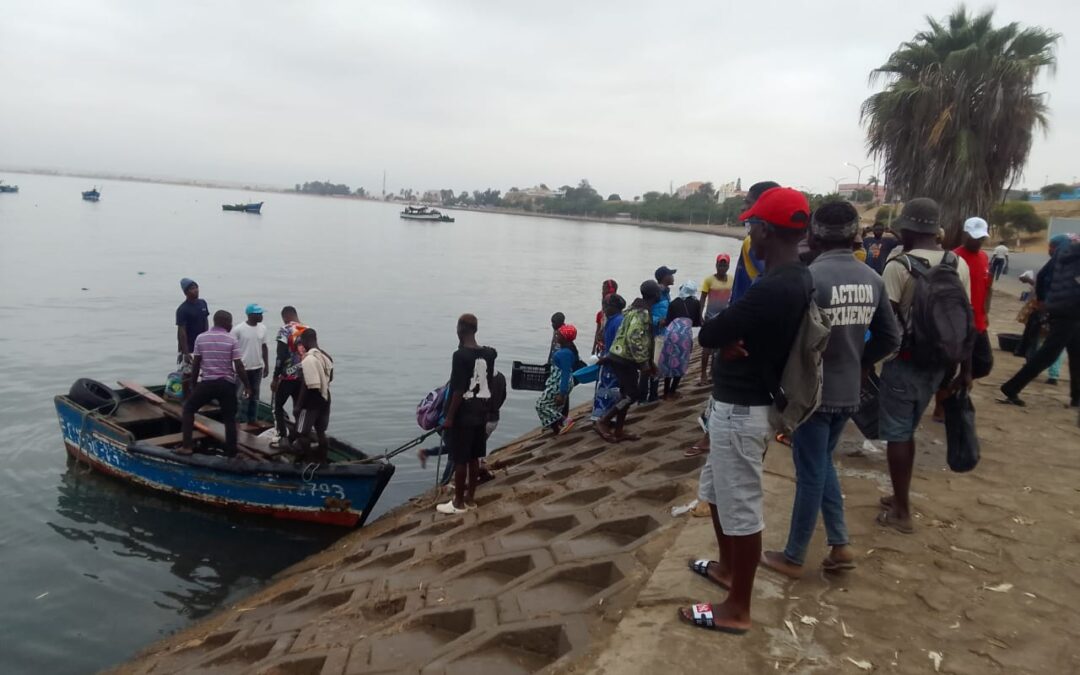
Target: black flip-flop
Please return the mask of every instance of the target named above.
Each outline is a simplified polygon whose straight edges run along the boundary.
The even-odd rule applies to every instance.
[[[1019,407],[1026,407],[1026,402],[1016,396],[1007,396],[1003,399],[997,399],[997,403],[1013,405]]]
[[[677,615],[682,622],[696,627],[734,635],[743,635],[747,633],[749,629],[729,627],[715,624],[711,603],[697,603],[690,606],[691,615],[689,617],[684,614],[682,606],[677,609]]]
[[[708,574],[708,568],[710,564],[719,564],[718,562],[705,559],[700,559],[696,560],[688,560],[688,568],[694,573],[705,578],[714,584],[725,590],[730,591],[729,586],[715,579]]]

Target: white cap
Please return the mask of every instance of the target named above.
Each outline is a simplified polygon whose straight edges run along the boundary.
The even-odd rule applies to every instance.
[[[975,239],[981,239],[989,236],[988,224],[983,218],[977,217],[970,217],[964,223],[964,231]]]

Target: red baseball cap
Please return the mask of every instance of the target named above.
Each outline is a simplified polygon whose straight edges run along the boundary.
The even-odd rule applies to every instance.
[[[724,261],[730,263],[730,255],[725,253],[717,254],[716,261],[718,263]]]
[[[810,223],[810,209],[808,201],[803,193],[796,189],[783,187],[774,187],[764,192],[754,204],[739,216],[739,220],[759,219],[778,227],[794,229],[805,229]]]

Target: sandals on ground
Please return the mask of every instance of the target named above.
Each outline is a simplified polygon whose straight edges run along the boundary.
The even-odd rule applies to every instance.
[[[747,633],[749,629],[717,625],[715,622],[711,604],[707,603],[696,603],[689,607],[690,611],[689,616],[681,606],[678,610],[679,619],[684,622],[697,627],[735,635],[743,635]]]
[[[718,581],[708,574],[709,565],[719,563],[705,559],[700,559],[696,560],[688,560],[688,568],[693,572],[705,578],[716,585],[726,590],[730,590],[728,585]]]

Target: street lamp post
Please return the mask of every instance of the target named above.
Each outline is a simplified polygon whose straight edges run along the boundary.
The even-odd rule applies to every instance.
[[[861,174],[863,170],[875,166],[871,163],[861,167],[849,162],[844,162],[845,165],[857,170],[857,191],[862,189],[861,178]]]
[[[846,177],[836,178],[832,177],[828,177],[831,178],[829,179],[834,181],[834,194],[839,192],[838,191],[838,185],[840,181],[845,180],[846,180]]]

